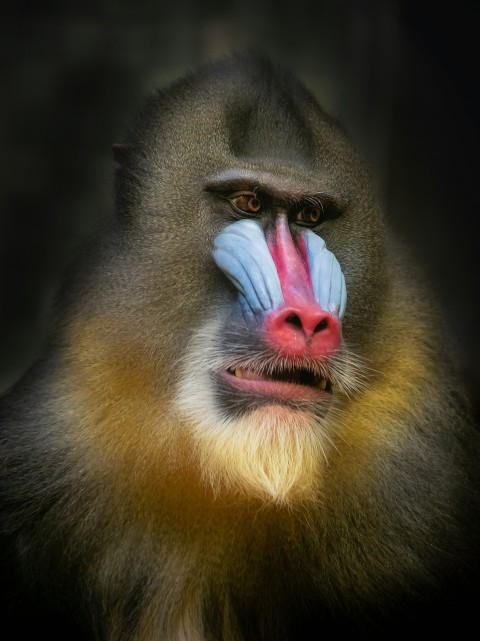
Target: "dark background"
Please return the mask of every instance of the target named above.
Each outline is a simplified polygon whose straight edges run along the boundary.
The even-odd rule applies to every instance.
[[[478,2],[433,3],[407,0],[337,0],[310,2],[245,0],[241,2],[143,1],[0,1],[0,390],[7,387],[23,372],[41,348],[50,300],[63,268],[79,242],[92,230],[96,221],[111,210],[112,182],[111,144],[119,139],[135,108],[147,93],[198,64],[222,53],[255,45],[296,71],[327,110],[343,121],[371,164],[393,226],[412,247],[443,307],[454,339],[456,359],[478,405],[480,384],[479,296],[477,292],[477,261],[480,250],[478,216],[480,200],[478,187],[480,140],[478,81],[480,27]],[[445,385],[449,386],[449,372],[445,372]]]

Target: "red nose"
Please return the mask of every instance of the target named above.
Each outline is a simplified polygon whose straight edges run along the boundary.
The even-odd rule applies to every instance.
[[[334,316],[320,307],[314,296],[311,281],[308,254],[302,234],[294,241],[290,232],[287,217],[279,216],[267,239],[268,245],[277,270],[285,302],[266,316],[265,323],[265,335],[269,343],[284,354],[291,356],[308,356],[325,357],[336,351],[341,343],[341,328],[339,320]]]
[[[330,355],[338,349],[341,339],[341,328],[338,319],[315,304],[295,305],[284,304],[269,314],[266,320],[265,330],[267,339],[276,349],[289,356],[303,356],[307,354],[316,357],[324,357]]]

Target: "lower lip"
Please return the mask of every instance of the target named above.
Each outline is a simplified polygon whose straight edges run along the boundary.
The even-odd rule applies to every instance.
[[[221,375],[230,385],[241,391],[259,396],[295,401],[317,401],[331,395],[327,392],[319,389],[291,383],[277,381],[242,379],[235,376],[227,371],[222,371]]]

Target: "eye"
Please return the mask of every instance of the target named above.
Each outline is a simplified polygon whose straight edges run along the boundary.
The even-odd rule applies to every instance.
[[[255,193],[251,192],[240,193],[232,194],[229,199],[235,207],[245,213],[250,214],[257,214],[261,213],[263,209],[263,205],[262,201],[259,196]]]
[[[319,205],[308,205],[296,211],[294,217],[294,222],[300,225],[312,227],[318,225],[322,221],[323,215],[323,207]]]

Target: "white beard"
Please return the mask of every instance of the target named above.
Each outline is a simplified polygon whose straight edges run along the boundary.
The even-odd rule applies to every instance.
[[[174,403],[176,411],[186,426],[203,479],[217,493],[227,490],[235,493],[258,498],[266,502],[291,505],[317,499],[325,469],[328,465],[328,453],[332,445],[330,433],[333,427],[328,417],[321,419],[312,412],[272,402],[248,411],[241,417],[230,416],[218,407],[210,372],[220,369],[220,358],[212,347],[220,342],[216,339],[217,329],[211,324],[195,336],[186,356],[182,375]]]

